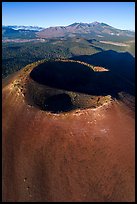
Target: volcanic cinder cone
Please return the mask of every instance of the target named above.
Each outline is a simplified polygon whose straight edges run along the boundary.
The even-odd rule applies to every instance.
[[[42,202],[51,201],[89,201],[94,202],[135,201],[134,177],[135,171],[134,160],[134,131],[135,127],[134,120],[134,111],[121,101],[112,99],[111,95],[112,87],[108,90],[105,86],[101,85],[100,77],[105,76],[109,78],[109,72],[103,72],[97,75],[99,89],[94,80],[94,71],[90,71],[88,66],[87,71],[83,71],[85,65],[79,64],[82,68],[77,76],[78,66],[73,73],[71,67],[73,63],[73,69],[77,66],[78,62],[68,62],[70,66],[64,65],[65,71],[55,65],[57,61],[46,64],[37,63],[27,66],[3,81],[2,115],[3,147],[3,201],[21,202],[32,201]],[[94,90],[98,93],[95,95]],[[46,69],[51,65],[50,69]]]

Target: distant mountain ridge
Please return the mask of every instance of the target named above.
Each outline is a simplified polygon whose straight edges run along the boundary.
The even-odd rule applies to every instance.
[[[45,38],[60,37],[68,37],[80,35],[88,35],[92,36],[99,35],[105,35],[114,36],[112,35],[119,36],[134,37],[135,33],[135,32],[127,30],[121,30],[113,27],[105,23],[94,22],[92,23],[74,23],[70,25],[66,26],[62,26],[50,27],[38,32],[37,35],[39,37]]]
[[[43,28],[35,26],[18,26],[15,25],[11,26],[2,26],[2,39],[19,39],[17,38],[21,39],[19,38],[24,39],[28,39],[37,38],[36,33],[42,30],[43,30]]]
[[[14,30],[25,30],[36,31],[40,31],[44,29],[43,27],[35,26],[19,26],[15,25],[11,26],[4,26],[3,24],[2,28],[4,29],[5,28],[10,28]]]
[[[78,23],[76,22],[67,26],[59,26],[44,28],[36,26],[19,26],[15,25],[11,26],[2,26],[2,38],[4,39],[11,38],[9,39],[16,38],[29,38],[27,39],[34,38],[42,38],[49,39],[63,37],[75,37],[94,38],[98,38],[102,39],[104,38],[109,40],[110,39],[121,40],[121,41],[134,39],[135,35],[135,31],[117,29],[105,23],[100,23],[96,21],[95,22],[89,23]]]

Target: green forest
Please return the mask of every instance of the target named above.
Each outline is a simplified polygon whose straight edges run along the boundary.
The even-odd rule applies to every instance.
[[[39,60],[46,59],[70,58],[76,56],[86,55],[90,55],[107,50],[112,50],[120,52],[126,52],[124,51],[131,53],[134,57],[135,53],[135,45],[133,42],[129,42],[127,47],[100,43],[99,41],[91,39],[89,40],[82,38],[70,38],[64,39],[66,38],[62,39],[55,39],[47,40],[43,42],[33,41],[35,42],[25,42],[21,43],[13,42],[3,42],[2,45],[2,78],[6,77],[10,74],[19,70],[28,64]]]

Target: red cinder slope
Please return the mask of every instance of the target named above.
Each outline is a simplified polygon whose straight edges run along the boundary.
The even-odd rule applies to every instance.
[[[135,136],[134,131],[135,127],[134,118],[134,113],[129,109],[121,101],[111,101],[97,108],[91,108],[74,110],[69,112],[56,114],[41,110],[37,107],[29,105],[25,97],[24,88],[18,88],[18,82],[22,85],[29,83],[29,79],[28,74],[32,68],[28,66],[4,82],[3,87],[2,109],[3,153],[3,201],[21,202],[32,201],[42,202],[51,201],[90,201],[111,202],[118,201],[123,202],[135,201],[134,173],[135,175],[134,156],[134,138]]]

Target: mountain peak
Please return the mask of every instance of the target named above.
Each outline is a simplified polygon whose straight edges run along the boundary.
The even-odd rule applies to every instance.
[[[101,25],[104,26],[110,26],[107,24],[102,22]]]
[[[97,21],[90,23],[93,25],[97,25],[101,24]]]
[[[79,24],[80,23],[75,22],[75,23],[68,25],[69,26],[75,26]]]

